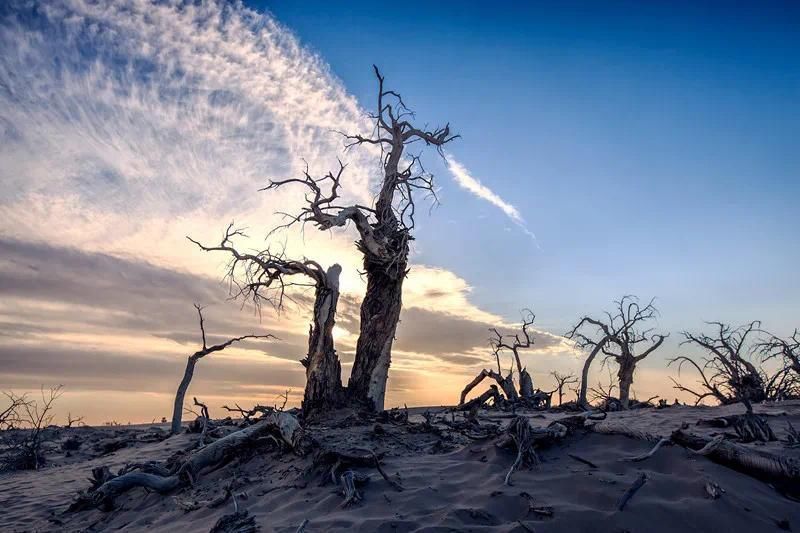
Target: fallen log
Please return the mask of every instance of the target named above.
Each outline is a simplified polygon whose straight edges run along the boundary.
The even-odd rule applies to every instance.
[[[304,455],[310,450],[311,442],[294,416],[288,413],[276,411],[268,414],[253,425],[229,434],[193,452],[184,460],[176,464],[169,471],[148,467],[149,472],[131,471],[127,468],[123,468],[120,475],[113,476],[108,473],[102,477],[102,483],[97,483],[94,488],[83,494],[70,506],[70,510],[76,511],[91,507],[113,508],[114,498],[136,487],[143,487],[162,494],[167,493],[192,483],[204,469],[215,466],[229,459],[245,448],[255,443],[260,437],[277,433],[286,445],[299,455]]]
[[[713,439],[679,429],[672,433],[671,440],[675,443],[691,450],[701,450],[708,447],[704,455],[715,462],[751,476],[773,484],[782,492],[787,493],[794,498],[800,497],[800,461],[791,457],[778,455],[765,451],[742,446],[723,439]]]

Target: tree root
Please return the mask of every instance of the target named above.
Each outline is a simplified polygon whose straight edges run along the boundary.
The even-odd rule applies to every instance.
[[[505,434],[497,444],[500,448],[513,444],[517,451],[517,455],[515,460],[504,479],[504,485],[511,486],[511,478],[513,474],[521,465],[534,466],[540,462],[535,450],[536,445],[546,445],[563,438],[569,433],[568,427],[555,421],[548,428],[531,428],[528,418],[522,416],[516,416],[510,423],[506,430]]]
[[[183,459],[176,462],[169,468],[149,463],[138,465],[128,465],[115,476],[105,466],[93,470],[92,488],[78,497],[68,511],[77,511],[92,507],[100,507],[107,510],[113,508],[114,498],[136,487],[142,487],[164,494],[193,483],[202,470],[219,464],[234,456],[243,449],[253,445],[260,437],[275,432],[279,434],[281,441],[299,455],[306,455],[312,444],[294,416],[283,412],[272,412],[251,426],[231,433],[191,453]],[[130,471],[134,469],[140,469],[145,471]]]
[[[661,438],[656,444],[649,452],[639,455],[623,459],[623,460],[628,461],[637,462],[642,461],[653,456],[663,445],[667,445],[672,443],[671,439]]]

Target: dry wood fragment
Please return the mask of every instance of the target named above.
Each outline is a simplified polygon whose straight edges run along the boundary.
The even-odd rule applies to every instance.
[[[596,464],[575,454],[569,453],[568,456],[573,459],[590,467],[595,469],[598,468]]]
[[[630,488],[628,488],[619,501],[617,505],[618,511],[622,511],[626,505],[629,501],[640,488],[646,483],[647,479],[646,474],[642,472],[633,483]]]
[[[656,444],[649,452],[639,455],[623,459],[623,460],[637,462],[642,461],[648,458],[653,456],[663,445],[671,444],[671,440],[666,438],[661,438]]]

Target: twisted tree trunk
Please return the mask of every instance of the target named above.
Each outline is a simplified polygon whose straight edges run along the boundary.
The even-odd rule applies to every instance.
[[[313,321],[310,327],[309,338],[309,349],[307,358],[301,361],[306,368],[307,380],[302,407],[306,413],[319,409],[335,407],[341,403],[343,393],[341,377],[341,366],[334,347],[333,331],[339,294],[339,277],[342,269],[337,263],[326,270],[325,283],[317,286],[315,298]]]
[[[384,410],[385,390],[391,358],[391,350],[402,305],[402,286],[406,273],[406,254],[400,254],[397,263],[389,267],[385,264],[369,261],[369,255],[365,255],[365,267],[368,279],[366,294],[361,307],[360,335],[358,339],[355,360],[348,386],[348,392],[351,398],[368,406],[377,411]]]

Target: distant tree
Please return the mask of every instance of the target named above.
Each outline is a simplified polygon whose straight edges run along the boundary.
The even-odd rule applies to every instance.
[[[337,407],[344,399],[341,375],[341,365],[335,350],[333,335],[339,292],[339,278],[342,268],[336,263],[326,270],[318,262],[308,259],[287,259],[284,254],[273,254],[269,249],[250,253],[242,253],[234,247],[233,238],[245,235],[241,230],[234,230],[232,223],[227,229],[221,243],[216,246],[205,246],[189,238],[204,251],[220,251],[231,255],[226,276],[231,285],[233,296],[252,301],[259,310],[264,302],[281,311],[287,288],[297,284],[291,280],[297,278],[309,280],[314,288],[315,294],[312,320],[309,329],[308,354],[301,362],[306,370],[307,379],[302,407],[307,414],[316,410]]]
[[[690,389],[671,378],[676,389],[694,395],[696,404],[707,398],[713,398],[723,405],[741,402],[745,406],[746,414],[741,417],[734,417],[734,427],[742,439],[746,441],[758,440],[767,441],[776,439],[766,420],[753,414],[753,404],[774,398],[780,394],[774,387],[781,382],[779,376],[786,374],[786,368],[771,376],[752,362],[750,357],[758,345],[750,340],[759,332],[760,322],[754,321],[748,324],[736,327],[720,322],[709,322],[714,328],[714,334],[682,332],[685,339],[682,345],[694,345],[704,350],[708,354],[703,358],[702,366],[690,357],[683,355],[670,359],[669,364],[678,363],[678,372],[685,364],[693,367],[698,373],[700,390]]]
[[[670,365],[677,362],[679,372],[685,364],[697,370],[699,390],[687,388],[673,379],[676,389],[694,395],[696,405],[707,398],[712,398],[722,404],[743,403],[748,411],[752,413],[752,403],[796,398],[800,395],[800,376],[796,373],[793,358],[797,356],[796,340],[786,340],[771,336],[764,341],[753,338],[760,332],[760,322],[756,321],[736,328],[720,322],[708,323],[716,328],[714,335],[683,333],[686,339],[682,344],[694,344],[708,353],[701,365],[688,356],[680,356],[670,360]],[[756,354],[762,354],[762,362],[781,357],[783,365],[771,372],[754,362]]]
[[[563,404],[563,391],[566,386],[573,384],[577,384],[579,381],[579,379],[571,373],[563,375],[557,371],[552,371],[550,374],[554,379],[556,387],[551,394],[557,392],[559,405]]]
[[[641,326],[656,316],[657,312],[652,300],[644,307],[640,306],[638,297],[627,295],[614,303],[614,311],[605,313],[605,318],[583,317],[565,337],[574,340],[579,347],[590,351],[583,368],[581,386],[579,397],[579,404],[584,407],[588,407],[587,394],[589,368],[594,358],[601,352],[605,355],[605,361],[612,360],[618,364],[618,375],[620,396],[619,400],[623,409],[628,409],[630,400],[630,389],[633,381],[636,365],[660,347],[668,335],[653,334],[651,329],[640,330]],[[585,334],[587,327],[595,330]]]
[[[15,411],[4,412],[7,421],[13,418],[13,426],[18,430],[15,435],[4,443],[5,450],[3,463],[0,470],[22,470],[39,469],[45,461],[42,452],[42,445],[45,440],[46,430],[51,425],[54,418],[53,408],[56,401],[61,397],[64,388],[60,385],[49,389],[41,388],[40,400],[30,399],[27,394],[20,396],[7,394]]]
[[[490,344],[498,363],[498,371],[500,371],[499,359],[499,353],[505,350],[508,351],[513,355],[512,364],[512,369],[515,362],[519,378],[519,396],[526,400],[531,400],[535,393],[532,379],[526,367],[522,365],[519,351],[533,347],[534,341],[529,330],[535,319],[535,315],[530,309],[524,309],[523,313],[521,329],[521,333],[503,335],[495,327],[491,331],[493,336],[490,340]]]
[[[416,209],[416,194],[422,193],[435,196],[433,177],[422,168],[420,156],[405,152],[409,145],[420,142],[439,150],[457,137],[450,132],[449,125],[431,130],[417,128],[408,121],[414,116],[397,92],[384,88],[384,78],[375,66],[378,83],[377,108],[371,118],[375,120],[375,128],[372,136],[344,134],[347,149],[365,144],[380,147],[382,155],[383,176],[374,206],[353,205],[343,206],[337,203],[344,165],[320,178],[313,178],[306,169],[303,177],[269,182],[266,190],[277,189],[292,184],[302,185],[307,191],[307,205],[285,225],[312,223],[322,231],[353,224],[360,235],[355,247],[362,253],[367,281],[366,293],[361,306],[360,330],[352,372],[347,387],[348,397],[375,410],[383,410],[392,345],[401,310],[402,284],[408,272],[408,256]]]
[[[195,305],[198,314],[202,340],[202,348],[188,357],[184,375],[178,387],[174,403],[171,431],[174,434],[178,433],[181,428],[182,415],[185,395],[192,380],[197,362],[209,354],[223,350],[232,344],[248,339],[265,339],[274,338],[274,335],[248,335],[232,338],[222,343],[210,346],[207,346],[206,335],[204,324],[204,320],[202,312],[203,308],[196,304]]]

